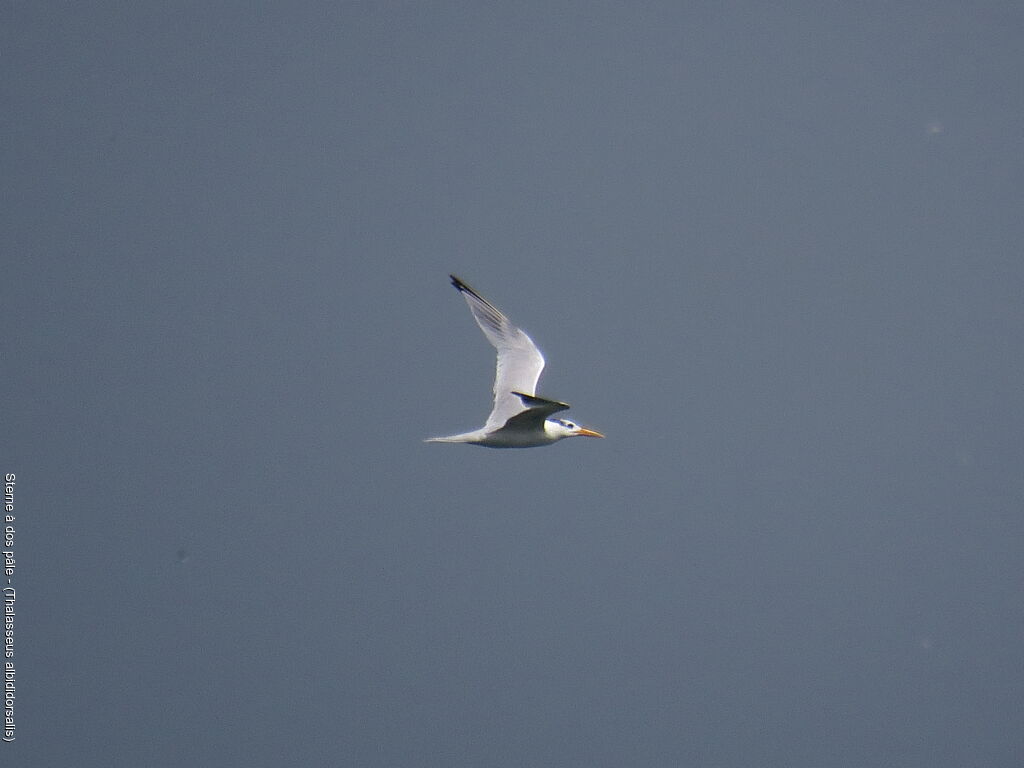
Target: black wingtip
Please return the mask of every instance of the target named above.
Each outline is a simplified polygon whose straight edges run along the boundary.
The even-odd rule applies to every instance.
[[[478,299],[483,303],[490,304],[482,297],[470,286],[455,275],[450,275],[451,281],[453,286],[462,293],[468,294]]]

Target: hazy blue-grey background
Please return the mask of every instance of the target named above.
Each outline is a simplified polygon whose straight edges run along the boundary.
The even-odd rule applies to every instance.
[[[1024,258],[1024,12],[1018,2],[816,3],[5,3],[2,7],[2,471],[18,474],[17,744],[0,746],[4,764],[22,766],[1019,766],[1024,758]],[[447,279],[455,271],[532,333],[550,360],[540,393],[573,403],[570,416],[609,435],[523,452],[421,444],[420,438],[477,427],[488,413],[493,354]]]

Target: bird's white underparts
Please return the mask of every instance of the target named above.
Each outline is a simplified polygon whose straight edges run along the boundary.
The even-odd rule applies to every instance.
[[[494,388],[494,405],[485,425],[478,430],[445,437],[428,438],[425,442],[462,443],[497,448],[521,448],[545,446],[569,437],[605,437],[600,432],[585,428],[565,419],[552,418],[553,414],[570,408],[568,404],[535,396],[536,385],[545,364],[542,354],[527,334],[512,324],[504,314],[455,275],[450,275],[452,284],[464,297],[476,321],[489,341],[498,350]]]

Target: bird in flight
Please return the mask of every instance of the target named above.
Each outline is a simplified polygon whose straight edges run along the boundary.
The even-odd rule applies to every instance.
[[[570,421],[552,417],[555,413],[570,408],[568,404],[535,396],[536,385],[545,364],[542,354],[526,333],[512,324],[505,315],[456,276],[450,275],[452,284],[464,297],[473,315],[484,334],[497,351],[496,375],[494,385],[494,405],[485,425],[479,430],[445,437],[428,438],[425,442],[464,443],[495,448],[524,448],[548,445],[565,438],[578,436],[605,437],[601,433],[581,427]]]

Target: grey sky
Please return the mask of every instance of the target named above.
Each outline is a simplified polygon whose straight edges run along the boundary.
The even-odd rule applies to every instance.
[[[1024,421],[1024,215],[1024,13],[1018,3],[87,3],[3,3],[0,24],[4,353],[0,471],[18,473],[17,742],[0,746],[5,765],[176,766],[1016,766],[1022,762]],[[488,412],[493,353],[447,279],[449,271],[466,279],[532,335],[549,359],[539,394],[573,403],[569,416],[609,436],[519,452],[421,443],[421,438],[478,427]]]

